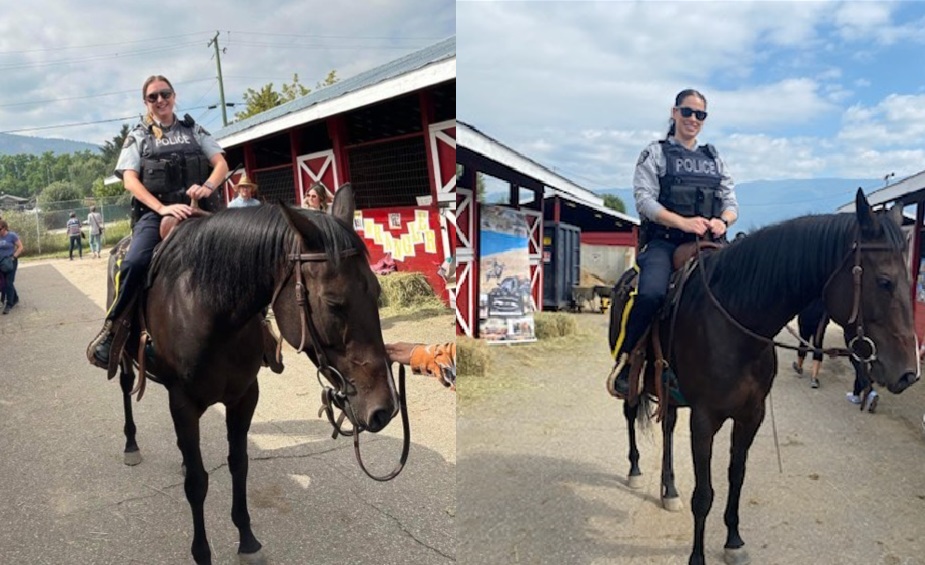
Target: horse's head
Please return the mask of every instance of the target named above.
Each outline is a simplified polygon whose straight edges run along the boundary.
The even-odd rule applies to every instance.
[[[899,393],[919,379],[920,374],[912,312],[911,282],[907,262],[907,244],[902,230],[902,205],[897,203],[887,212],[874,212],[860,189],[856,198],[856,212],[858,227],[854,245],[830,280],[825,290],[826,305],[831,318],[845,329],[850,349],[859,360],[868,364],[871,379],[884,386],[894,393]]]
[[[398,409],[398,401],[382,336],[378,308],[380,286],[369,265],[365,246],[353,228],[355,206],[353,190],[348,183],[337,190],[330,217],[321,212],[297,210],[283,206],[283,213],[294,234],[294,245],[284,272],[290,274],[279,290],[272,306],[282,335],[293,346],[305,351],[334,389],[334,401],[360,430],[379,431],[387,425]]]

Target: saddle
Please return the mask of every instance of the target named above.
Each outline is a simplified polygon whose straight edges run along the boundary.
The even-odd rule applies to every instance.
[[[151,283],[152,274],[149,270],[146,284],[142,290],[136,292],[121,315],[112,321],[113,342],[111,346],[108,366],[100,368],[106,369],[108,380],[113,378],[123,359],[130,363],[134,360],[139,366],[139,381],[134,392],[138,392],[138,401],[142,397],[144,390],[144,382],[147,376],[160,383],[158,378],[146,370],[146,365],[153,353],[142,309],[138,306],[143,300],[144,293]],[[261,326],[262,330],[263,365],[279,375],[284,368],[280,351],[281,339],[275,334],[268,320],[264,319]],[[158,255],[181,221],[172,216],[164,216],[159,227],[161,240],[154,249],[154,256]],[[131,244],[130,239],[127,245],[118,246],[116,250],[116,261],[122,261]],[[138,338],[138,354],[134,355],[126,348],[133,335]],[[210,216],[211,213],[194,206],[190,219]],[[100,366],[95,359],[93,352],[95,340],[88,346],[87,357],[93,365]]]
[[[687,281],[696,266],[698,255],[711,253],[723,247],[721,243],[705,241],[695,241],[679,245],[675,250],[672,260],[673,270],[665,300],[657,313],[653,322],[640,339],[630,356],[629,388],[631,397],[626,400],[634,404],[640,390],[640,377],[645,366],[652,366],[654,375],[654,394],[658,400],[660,411],[668,405],[664,400],[670,395],[672,401],[679,405],[686,404],[678,389],[674,373],[662,352],[663,328],[667,327],[669,341],[673,322],[672,315],[676,308]],[[609,343],[614,358],[617,353],[615,347],[628,303],[638,287],[638,272],[635,266],[624,272],[611,291],[611,304],[609,328]]]

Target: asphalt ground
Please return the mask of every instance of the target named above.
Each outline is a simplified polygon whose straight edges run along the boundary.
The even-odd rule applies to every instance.
[[[688,410],[680,410],[675,436],[675,475],[684,508],[674,514],[660,507],[661,435],[658,424],[639,437],[644,484],[638,491],[627,486],[628,441],[621,403],[607,395],[604,384],[612,363],[606,346],[606,315],[575,314],[581,334],[578,338],[559,338],[531,344],[492,347],[492,373],[482,378],[500,381],[472,400],[468,393],[472,377],[461,379],[458,422],[459,562],[465,564],[595,565],[652,564],[687,564],[694,532],[689,500],[693,490]],[[844,359],[826,359],[820,372],[821,388],[811,389],[807,375],[799,379],[790,367],[795,353],[778,349],[780,369],[771,393],[768,414],[750,451],[740,510],[741,532],[753,564],[808,565],[925,565],[925,436],[921,425],[925,406],[925,383],[920,382],[899,396],[882,390],[877,413],[861,412],[844,398],[854,382],[850,364]],[[709,564],[722,563],[726,530],[723,523],[731,426],[728,422],[715,437],[712,467],[714,502],[707,521],[706,557]],[[826,343],[835,346],[841,335],[830,325]],[[784,331],[778,338],[794,342]]]
[[[170,564],[191,562],[192,519],[185,497],[178,450],[163,387],[150,382],[142,401],[134,404],[139,444],[145,461],[134,467],[124,466],[121,395],[117,380],[107,381],[104,372],[87,364],[84,350],[102,323],[103,261],[22,263],[16,280],[22,302],[8,315],[0,317],[0,564],[46,565],[75,564]],[[332,440],[329,423],[317,417],[320,391],[309,362],[286,345],[283,351],[287,370],[280,376],[263,369],[259,377],[261,396],[250,434],[249,508],[255,532],[272,564],[442,564],[456,561],[456,396],[432,379],[408,374],[408,402],[413,436],[409,462],[399,477],[385,484],[371,480],[357,467],[350,439]],[[202,453],[210,478],[205,521],[215,563],[237,563],[237,531],[230,519],[231,487],[222,408],[213,406],[202,418]],[[392,318],[382,320],[386,341],[448,341],[453,338],[453,315],[443,314],[424,320]],[[401,425],[397,419],[382,433],[362,436],[363,457],[372,471],[381,473],[394,467],[401,450]],[[76,287],[62,272],[78,273]]]

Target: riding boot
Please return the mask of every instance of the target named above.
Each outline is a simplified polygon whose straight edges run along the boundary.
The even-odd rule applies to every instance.
[[[629,394],[629,374],[631,366],[629,355],[625,353],[620,354],[616,363],[608,378],[606,385],[609,393],[616,398],[626,399]]]
[[[96,338],[92,341],[88,347],[88,358],[91,364],[104,369],[108,369],[109,364],[110,352],[114,336],[112,320],[106,320],[102,329]]]

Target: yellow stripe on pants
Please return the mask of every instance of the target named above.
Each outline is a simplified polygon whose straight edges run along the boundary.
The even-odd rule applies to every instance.
[[[124,258],[124,254],[119,256],[116,262],[116,272],[114,278],[114,291],[113,300],[107,312],[107,319],[117,302],[117,299],[119,296],[121,277],[121,263]]]
[[[636,288],[631,292],[622,312],[620,320],[619,333],[612,352],[612,357],[616,360],[622,344],[625,338],[628,318],[634,304],[635,298],[638,294],[638,283]],[[638,266],[634,264],[632,268],[637,271],[637,282],[638,280]]]

